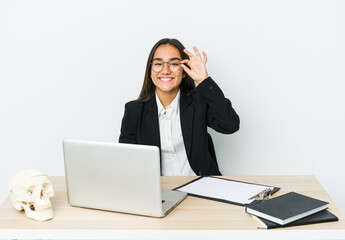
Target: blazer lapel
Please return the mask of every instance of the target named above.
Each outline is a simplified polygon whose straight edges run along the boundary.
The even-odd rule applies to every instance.
[[[145,132],[147,133],[143,134],[148,138],[147,141],[148,144],[158,146],[159,148],[161,147],[160,142],[159,122],[158,121],[158,111],[155,97],[154,97],[147,102],[146,103],[144,109],[143,118],[143,122],[142,126],[145,127]]]
[[[182,133],[186,151],[187,156],[190,161],[191,157],[192,141],[193,125],[194,109],[191,104],[193,100],[193,96],[188,96],[184,94],[181,91],[180,106],[180,117]]]

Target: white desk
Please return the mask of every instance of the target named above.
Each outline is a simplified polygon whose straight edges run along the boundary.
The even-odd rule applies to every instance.
[[[226,177],[232,179],[281,187],[280,191],[274,195],[277,196],[292,191],[297,192],[329,202],[329,210],[339,218],[338,222],[325,223],[270,230],[258,229],[260,225],[253,217],[245,213],[244,207],[208,200],[189,196],[175,209],[166,217],[161,219],[110,212],[70,207],[67,202],[65,183],[64,177],[51,177],[56,195],[52,200],[54,212],[54,219],[46,222],[38,222],[26,218],[24,212],[19,212],[12,207],[8,199],[0,206],[0,238],[15,239],[151,239],[253,239],[345,239],[345,218],[314,176],[243,176],[241,177]],[[176,187],[193,179],[195,177],[162,177],[162,187],[170,189]]]

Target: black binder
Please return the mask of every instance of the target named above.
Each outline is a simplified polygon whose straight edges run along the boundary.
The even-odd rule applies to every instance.
[[[246,212],[248,213],[282,225],[289,224],[289,223],[308,216],[321,211],[327,208],[327,202],[310,197],[298,193],[292,192],[288,193],[280,196],[264,201],[257,203],[253,203],[247,206],[246,207]]]
[[[328,222],[338,221],[338,217],[331,213],[327,210],[323,210],[323,211],[316,213],[306,217],[290,223],[285,225],[281,225],[267,220],[259,217],[253,216],[254,217],[262,224],[263,228],[268,229],[278,228],[283,227],[290,227],[295,226],[312,224]]]

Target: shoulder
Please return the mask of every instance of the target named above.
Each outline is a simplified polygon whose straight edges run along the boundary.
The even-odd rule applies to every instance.
[[[133,100],[128,102],[125,104],[125,109],[136,109],[141,108],[143,107],[145,103],[144,102],[140,102],[137,100]]]
[[[137,114],[135,115],[139,114],[145,109],[150,111],[152,108],[156,107],[156,103],[155,98],[152,98],[147,101],[140,101],[136,100],[130,101],[125,104],[125,115],[126,113]]]
[[[124,114],[122,122],[122,127],[126,125],[127,127],[129,123],[131,125],[132,125],[136,123],[141,114],[142,110],[143,103],[136,100],[132,100],[134,101],[130,101],[125,104]]]
[[[130,117],[128,116],[133,116],[137,115],[141,113],[143,108],[145,104],[144,102],[140,102],[136,100],[132,100],[134,101],[130,101],[125,104],[125,116]]]

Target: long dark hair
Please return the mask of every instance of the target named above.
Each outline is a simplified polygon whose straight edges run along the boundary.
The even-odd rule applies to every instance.
[[[153,46],[153,47],[149,55],[147,62],[146,70],[143,84],[140,95],[139,96],[137,100],[137,101],[144,102],[148,101],[150,99],[155,95],[155,91],[156,87],[153,82],[151,78],[151,66],[154,54],[157,48],[161,45],[165,44],[169,44],[175,47],[179,52],[183,60],[184,59],[189,59],[188,55],[182,51],[185,49],[181,42],[176,39],[173,39],[165,38],[160,40]],[[186,72],[185,76],[182,80],[180,85],[180,89],[183,93],[188,95],[192,94],[195,90],[195,84],[193,78],[192,80]]]

